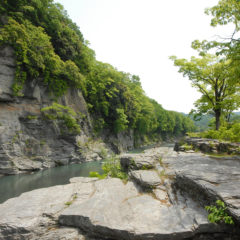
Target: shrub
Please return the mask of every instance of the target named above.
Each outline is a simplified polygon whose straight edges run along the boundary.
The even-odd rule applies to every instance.
[[[38,117],[35,115],[28,115],[26,118],[29,120],[37,119]]]
[[[119,178],[123,180],[127,180],[128,176],[125,172],[122,171],[119,158],[114,155],[112,155],[112,156],[106,159],[102,166],[104,173],[114,178]]]
[[[226,141],[235,142],[240,142],[240,123],[236,123],[226,126],[222,126],[218,131],[216,130],[210,130],[202,132],[196,133],[188,133],[188,136],[193,137],[198,137],[214,139],[222,140]]]
[[[182,146],[185,150],[186,151],[193,150],[193,146],[186,143],[183,145]]]
[[[92,170],[89,174],[89,177],[96,177],[100,179],[103,179],[107,177],[107,175],[105,174],[100,174],[97,172],[92,172]]]
[[[64,124],[68,129],[71,133],[80,133],[81,130],[79,125],[77,122],[77,115],[73,109],[69,107],[65,106],[55,103],[54,102],[51,106],[47,107],[41,109],[41,111],[47,119],[54,120],[62,120]]]
[[[119,158],[114,155],[110,156],[112,157],[106,158],[106,159],[102,166],[102,168],[104,172],[102,175],[97,172],[90,172],[89,176],[92,177],[98,177],[99,179],[103,179],[109,176],[113,178],[119,178],[123,180],[127,181],[128,177],[128,176],[121,168],[120,162]]]
[[[234,222],[231,216],[228,215],[226,211],[226,207],[224,203],[220,200],[217,200],[216,202],[216,206],[206,206],[205,209],[209,212],[208,219],[210,222],[215,223],[219,223],[234,224]]]

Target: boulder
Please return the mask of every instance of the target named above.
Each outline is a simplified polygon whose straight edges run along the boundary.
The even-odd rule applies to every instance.
[[[150,169],[154,168],[154,166],[158,158],[155,154],[155,156],[144,154],[124,154],[120,155],[120,160],[121,166],[125,171],[132,170],[146,169]]]

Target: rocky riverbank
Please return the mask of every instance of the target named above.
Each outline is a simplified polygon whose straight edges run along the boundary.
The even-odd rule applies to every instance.
[[[196,151],[200,151],[204,153],[223,154],[227,154],[239,156],[240,154],[240,143],[233,143],[214,139],[210,139],[194,137],[195,138],[190,137],[186,137],[176,142],[174,149],[176,151],[189,151],[193,150]]]
[[[178,153],[167,147],[160,147],[147,150],[140,154],[127,154],[121,155],[121,164],[130,177],[130,181],[124,183],[119,179],[106,179],[100,180],[96,178],[73,178],[68,185],[56,186],[32,191],[23,194],[19,197],[11,199],[0,205],[0,239],[52,239],[83,239],[143,240],[147,239],[178,240],[220,240],[239,239],[240,233],[239,229],[240,219],[240,160],[222,160],[211,158],[199,153]],[[227,204],[228,213],[233,217],[235,224],[231,225],[209,223],[207,218],[208,214],[204,208],[205,205],[214,204],[218,198]]]

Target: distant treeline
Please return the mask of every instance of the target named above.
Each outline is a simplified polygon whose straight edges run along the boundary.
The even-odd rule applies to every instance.
[[[16,72],[15,81],[12,87],[13,91],[16,96],[21,96],[23,87],[26,82],[36,79],[42,84],[48,86],[49,92],[53,94],[56,98],[63,95],[69,88],[73,87],[81,90],[88,105],[89,112],[92,114],[96,131],[100,131],[107,128],[116,133],[133,128],[135,136],[154,138],[181,135],[194,130],[194,123],[190,118],[180,113],[165,110],[154,100],[146,96],[142,88],[139,76],[119,71],[111,65],[96,60],[94,51],[88,47],[88,41],[84,40],[83,36],[77,25],[69,18],[62,5],[55,3],[51,0],[3,0],[0,4],[1,17],[0,34],[0,45],[11,45],[14,49],[16,53],[17,67]]]

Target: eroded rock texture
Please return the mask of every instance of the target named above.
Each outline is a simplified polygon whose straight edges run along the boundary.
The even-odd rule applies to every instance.
[[[73,178],[68,185],[40,189],[25,193],[19,197],[11,199],[0,205],[0,239],[69,239],[69,235],[76,239],[88,239],[143,240],[147,239],[172,240],[190,239],[195,240],[238,240],[240,235],[239,228],[240,219],[239,208],[239,161],[211,159],[201,154],[179,154],[166,147],[145,151],[141,156],[152,154],[155,155],[154,170],[129,170],[130,175],[138,172],[141,176],[125,183],[118,179],[109,179],[100,180],[93,178]],[[224,224],[213,224],[208,222],[207,217],[208,213],[204,209],[205,204],[213,204],[217,198],[227,203],[229,214],[234,217],[235,225],[231,226]],[[154,180],[148,175],[154,172]],[[131,156],[131,161],[134,161],[134,156]]]
[[[80,90],[74,89],[70,89],[60,98],[56,100],[59,104],[70,107],[79,114],[78,123],[81,128],[81,133],[77,135],[71,133],[61,121],[51,121],[42,116],[41,109],[51,105],[56,99],[48,90],[41,79],[34,79],[26,82],[23,91],[23,96],[18,97],[14,96],[12,89],[16,66],[14,52],[12,48],[8,46],[1,46],[0,49],[0,175],[8,175],[34,171],[55,166],[81,162],[86,161],[100,160],[102,157],[101,153],[102,149],[109,148],[116,152],[120,152],[134,146],[133,132],[127,132],[119,134],[116,136],[107,131],[102,137],[101,141],[95,141],[90,117],[85,100]],[[108,145],[101,143],[105,141]]]

